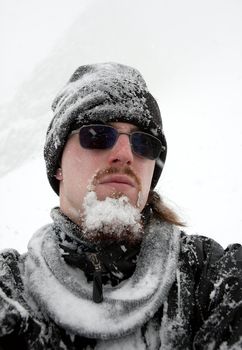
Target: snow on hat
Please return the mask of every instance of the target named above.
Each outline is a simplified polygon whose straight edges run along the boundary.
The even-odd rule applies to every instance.
[[[166,140],[163,132],[160,111],[157,103],[153,96],[149,93],[145,82],[139,71],[131,67],[115,63],[100,63],[96,64],[82,66],[77,69],[65,86],[58,94],[54,100],[52,107],[54,115],[47,131],[44,153],[48,179],[54,191],[59,195],[59,181],[55,178],[56,171],[59,166],[63,150],[69,134],[74,130],[84,125],[101,121],[105,123],[112,122],[124,122],[133,124],[137,126],[142,130],[154,135],[161,141],[165,148],[156,163],[152,181],[152,188],[155,187],[159,179],[166,157]]]

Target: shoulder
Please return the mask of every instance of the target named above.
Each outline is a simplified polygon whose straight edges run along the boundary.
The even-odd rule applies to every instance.
[[[225,344],[229,345],[238,344],[240,337],[242,337],[242,246],[239,244],[231,244],[225,250],[215,241],[207,237],[194,235],[190,236],[183,233],[181,235],[181,258],[194,272],[196,306],[199,311],[196,316],[197,320],[201,317],[200,327],[195,338],[195,344],[200,346],[209,347],[209,344],[213,342],[220,345]]]
[[[16,285],[21,284],[22,279],[21,278],[20,269],[20,265],[22,261],[23,256],[20,255],[19,252],[13,249],[7,249],[9,250],[5,250],[1,251],[0,256],[0,272],[1,270],[0,279],[0,286],[2,289],[6,289],[6,288],[11,286],[12,284],[12,287],[16,287]]]
[[[0,306],[1,310],[0,319],[0,337],[12,332],[21,322],[19,321],[27,318],[27,313],[21,302],[23,291],[23,284],[21,274],[21,267],[22,256],[16,250],[12,249],[1,251],[0,256]]]
[[[214,240],[205,236],[197,235],[188,235],[181,231],[181,253],[189,255],[191,259],[191,263],[195,263],[200,265],[200,267],[204,267],[206,264],[206,269],[211,267],[215,268],[216,267],[225,270],[237,269],[242,270],[242,248],[241,244],[234,243],[230,245],[225,249],[218,243]]]
[[[182,230],[181,235],[181,254],[188,254],[190,259],[190,264],[198,264],[201,268],[204,263],[211,264],[221,258],[224,253],[223,247],[218,243],[212,239],[205,236],[199,235],[187,235]]]
[[[197,301],[200,305],[201,310],[210,309],[210,307],[216,307],[227,294],[232,301],[242,301],[242,246],[239,244],[231,244],[225,249],[214,240],[204,236],[192,235],[191,236],[181,233],[181,240],[180,261],[183,266],[187,266],[190,274],[192,271],[192,273],[196,291]]]

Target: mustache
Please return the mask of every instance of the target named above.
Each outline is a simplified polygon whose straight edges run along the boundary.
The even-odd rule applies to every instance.
[[[136,173],[130,167],[126,166],[122,168],[112,167],[114,166],[112,166],[98,171],[93,178],[92,184],[94,185],[94,186],[98,184],[102,178],[103,178],[108,175],[119,174],[123,174],[127,175],[133,179],[138,189],[141,190],[141,183],[140,179]]]

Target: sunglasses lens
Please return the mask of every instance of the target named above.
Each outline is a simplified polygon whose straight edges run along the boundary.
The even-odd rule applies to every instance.
[[[88,125],[81,128],[79,133],[80,143],[83,148],[92,149],[106,149],[110,148],[115,144],[117,137],[118,134],[114,128],[104,125]]]
[[[108,149],[113,147],[117,140],[119,134],[117,130],[111,126],[105,125],[97,124],[95,125],[88,125],[84,126],[80,129],[79,134],[80,143],[83,148],[90,149]],[[158,158],[162,150],[162,144],[159,139],[151,135],[141,131],[137,131],[130,134],[130,139],[131,145],[133,152],[140,156],[153,160]]]
[[[160,141],[155,137],[146,133],[140,132],[133,132],[131,138],[131,142],[133,151],[137,154],[141,156],[149,159],[154,160],[158,158],[160,154],[162,149],[162,145]]]

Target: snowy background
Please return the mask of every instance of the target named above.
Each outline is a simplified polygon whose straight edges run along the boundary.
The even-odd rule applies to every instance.
[[[0,248],[15,247],[21,252],[25,251],[29,239],[35,230],[49,221],[49,210],[58,203],[58,199],[47,183],[42,154],[45,132],[51,117],[51,101],[79,65],[107,61],[115,61],[136,67],[142,72],[152,93],[159,101],[168,142],[168,156],[165,168],[158,186],[159,191],[180,214],[188,224],[187,232],[207,235],[219,241],[224,247],[231,242],[242,242],[242,102],[242,0],[236,0],[156,0],[0,0],[0,43],[1,47],[0,66],[0,201]]]

